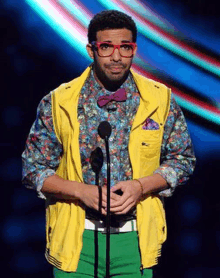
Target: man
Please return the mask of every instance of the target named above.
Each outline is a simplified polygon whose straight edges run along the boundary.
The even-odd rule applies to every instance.
[[[182,113],[166,86],[143,77],[130,70],[133,58],[137,50],[136,40],[137,30],[134,21],[128,16],[120,12],[112,10],[99,13],[91,20],[88,30],[88,41],[87,50],[94,63],[79,77],[68,83],[61,86],[43,98],[38,108],[37,118],[31,129],[23,156],[23,182],[28,187],[36,189],[41,197],[46,199],[46,258],[54,267],[54,277],[105,277],[105,251],[106,184],[106,161],[104,141],[99,136],[97,130],[99,123],[106,120],[112,125],[112,133],[109,140],[111,161],[111,193],[110,197],[111,231],[110,276],[119,277],[152,277],[152,267],[157,264],[157,259],[160,255],[161,247],[166,238],[166,228],[165,215],[162,200],[163,196],[170,196],[177,185],[185,182],[194,169],[195,159],[185,121]],[[100,183],[102,185],[101,208],[98,188],[95,184],[95,175],[90,164],[90,155],[99,146],[104,154],[104,163],[100,173]],[[108,100],[105,96],[111,96]]]

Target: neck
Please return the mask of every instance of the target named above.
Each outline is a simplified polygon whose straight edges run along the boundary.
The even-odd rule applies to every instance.
[[[111,92],[113,92],[117,91],[126,80],[128,76],[128,74],[122,79],[118,81],[111,81],[105,77],[103,76],[98,77],[94,69],[94,76],[99,85],[107,90]]]

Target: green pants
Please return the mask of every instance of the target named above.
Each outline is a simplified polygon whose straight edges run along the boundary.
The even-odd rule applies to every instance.
[[[129,232],[125,233],[111,234],[110,237],[110,277],[137,278],[153,278],[152,269],[144,269],[143,274],[140,270],[140,254],[139,249],[137,232]],[[106,235],[99,232],[89,230],[85,230],[83,236],[83,247],[80,256],[78,267],[76,272],[65,272],[58,269],[54,267],[54,277],[57,278],[87,278],[91,277],[98,278],[104,278],[106,271]]]

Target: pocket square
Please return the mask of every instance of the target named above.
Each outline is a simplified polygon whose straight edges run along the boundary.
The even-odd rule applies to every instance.
[[[142,129],[147,130],[158,130],[159,128],[159,124],[152,119],[148,118],[147,117],[146,121],[145,121],[143,126]]]

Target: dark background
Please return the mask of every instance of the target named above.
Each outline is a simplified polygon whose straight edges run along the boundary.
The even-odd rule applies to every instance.
[[[25,1],[6,1],[0,3],[1,53],[1,94],[0,111],[1,137],[0,141],[1,161],[0,173],[1,189],[1,271],[12,277],[52,277],[51,268],[44,258],[45,238],[44,201],[37,198],[35,192],[23,188],[21,181],[21,156],[29,130],[35,118],[37,105],[44,95],[64,82],[71,80],[82,72],[84,65],[74,64],[67,58],[77,53],[56,34],[28,8]],[[160,264],[155,270],[155,277],[167,278],[174,277],[187,278],[208,277],[220,277],[220,203],[219,199],[220,141],[219,126],[210,124],[184,110],[194,144],[198,161],[194,175],[188,184],[177,189],[173,197],[165,200],[168,226],[168,239],[164,245]],[[167,8],[170,14],[173,10],[180,11],[186,21],[199,23],[201,28],[205,28],[214,34],[212,36],[219,36],[219,6],[218,1],[208,0],[198,1],[157,1],[148,1],[154,8]]]

